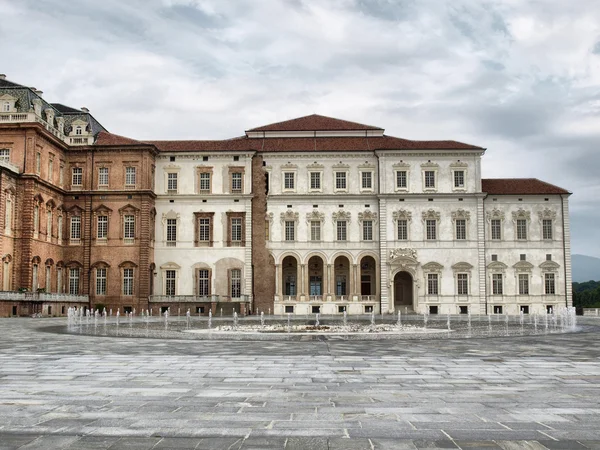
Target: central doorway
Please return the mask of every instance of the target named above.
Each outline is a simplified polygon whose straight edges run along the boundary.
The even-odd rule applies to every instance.
[[[394,280],[394,307],[396,311],[404,307],[413,307],[413,279],[410,273],[403,271],[396,273]]]

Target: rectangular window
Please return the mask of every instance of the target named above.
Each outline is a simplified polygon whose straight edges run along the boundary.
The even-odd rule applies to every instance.
[[[230,289],[232,299],[233,298],[237,298],[241,297],[241,270],[239,269],[232,269],[230,275],[231,273],[231,284]]]
[[[167,219],[167,226],[166,245],[171,247],[175,247],[176,246],[177,236],[177,219]]]
[[[203,218],[199,219],[199,241],[206,245],[207,244],[211,245],[210,244],[210,219],[208,218]]]
[[[347,187],[346,172],[336,172],[335,175],[335,186],[337,190],[345,190]]]
[[[231,175],[231,186],[232,192],[242,192],[242,173],[240,172],[232,172]]]
[[[72,186],[82,186],[82,180],[83,168],[75,167],[72,170]]]
[[[457,274],[457,291],[458,295],[468,295],[468,274]]]
[[[124,239],[126,243],[133,243],[135,236],[135,217],[132,215],[124,215]]]
[[[426,220],[426,236],[427,240],[436,240],[437,238],[437,221],[433,219]]]
[[[240,245],[242,241],[242,219],[240,218],[232,218],[231,221],[231,241],[233,245]]]
[[[98,216],[97,219],[97,239],[107,239],[108,223],[108,216]]]
[[[553,238],[553,221],[549,219],[544,219],[542,224],[543,232],[543,239],[546,240],[552,240]]]
[[[466,220],[464,219],[457,219],[455,223],[456,227],[456,239],[459,240],[466,240]]]
[[[519,285],[518,286],[520,295],[529,295],[529,275],[525,274],[519,274],[518,277],[518,281]]]
[[[321,188],[321,173],[319,172],[310,172],[310,189],[313,190],[320,190]]]
[[[408,240],[408,221],[405,219],[399,219],[397,223],[397,228],[398,240]]]
[[[363,240],[366,241],[372,241],[373,239],[373,221],[369,220],[364,220],[363,223]]]
[[[285,221],[285,240],[288,241],[294,241],[295,239],[295,222],[293,221]]]
[[[293,172],[284,172],[284,189],[288,190],[292,190],[295,189],[295,173]]]
[[[176,271],[174,270],[166,270],[165,275],[165,295],[172,296],[176,295]]]
[[[346,241],[347,237],[347,222],[343,220],[339,220],[341,221],[337,221],[336,229],[337,231],[337,240],[340,241]]]
[[[3,148],[5,149],[0,149],[0,160],[9,162],[10,160],[10,149]]]
[[[311,221],[311,241],[320,241],[321,239],[321,222],[319,221]]]
[[[372,172],[362,172],[362,189],[372,189]]]
[[[77,268],[73,268],[69,269],[69,294],[74,295],[78,295],[79,293],[79,269]]]
[[[169,193],[175,192],[176,193],[178,189],[178,174],[176,173],[168,173],[167,176],[167,189]]]
[[[404,189],[407,188],[407,171],[397,171],[396,174],[396,188],[400,189]]]
[[[70,230],[70,239],[75,241],[79,241],[81,238],[81,217],[79,216],[73,216],[75,217],[71,217]]]
[[[123,271],[123,295],[125,295],[129,296],[133,295],[134,270],[133,268],[125,268]]]
[[[522,240],[526,240],[527,238],[527,220],[523,219],[518,219],[516,223],[517,229],[517,239]]]
[[[464,171],[454,171],[454,187],[456,188],[460,188],[464,187]]]
[[[126,167],[126,174],[125,185],[130,187],[136,185],[136,168],[134,167]]]
[[[109,182],[109,169],[105,167],[101,167],[103,168],[99,168],[99,172],[98,185],[101,186],[108,186]]]
[[[211,174],[208,172],[203,172],[201,173],[200,174],[200,191],[203,192],[210,192],[211,188],[211,182],[210,177],[211,179]]]
[[[496,274],[492,274],[492,294],[495,295],[502,295],[503,293],[503,276],[500,272]]]
[[[209,270],[204,269],[200,269],[198,272],[198,296],[206,296],[210,295],[210,291],[209,287],[210,285]]]
[[[545,276],[545,294],[548,295],[553,295],[556,293],[555,288],[555,274],[551,273],[546,273]]]
[[[434,274],[430,273],[427,276],[427,281],[428,295],[438,295],[438,274]]]
[[[425,171],[425,187],[428,188],[435,188],[435,171]]]
[[[499,219],[492,219],[491,222],[491,239],[494,240],[500,240],[501,238],[501,220]]]
[[[97,268],[96,271],[96,295],[102,296],[106,295],[107,279],[107,269],[105,268]]]

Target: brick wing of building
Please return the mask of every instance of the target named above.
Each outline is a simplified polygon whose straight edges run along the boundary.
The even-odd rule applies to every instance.
[[[481,161],[485,148],[454,141],[415,141],[388,136],[378,127],[313,115],[248,130],[238,138],[209,141],[139,141],[109,133],[85,108],[77,109],[45,101],[40,91],[7,80],[0,74],[0,223],[1,269],[0,316],[40,314],[63,315],[69,306],[159,312],[171,307],[171,313],[238,313],[348,314],[407,312],[495,314],[542,313],[571,303],[571,280],[568,191],[537,179],[481,179]]]

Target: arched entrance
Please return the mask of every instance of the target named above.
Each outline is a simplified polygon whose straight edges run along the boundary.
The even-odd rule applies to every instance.
[[[336,258],[334,264],[335,288],[335,296],[343,301],[344,297],[349,295],[350,287],[349,280],[350,282],[350,263],[347,257],[342,255]]]
[[[309,294],[311,298],[318,298],[323,295],[323,272],[324,266],[322,258],[318,256],[312,256],[308,262],[309,286]]]
[[[289,297],[291,299],[295,299],[297,295],[297,287],[298,269],[297,259],[293,256],[287,256],[282,260],[282,265],[283,285],[284,291],[283,293],[285,297]]]
[[[413,307],[413,279],[410,273],[402,271],[396,274],[394,278],[394,308],[396,311],[404,307]]]

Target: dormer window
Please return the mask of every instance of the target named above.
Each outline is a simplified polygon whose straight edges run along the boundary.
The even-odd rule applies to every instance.
[[[11,106],[10,102],[6,101],[5,100],[2,104],[2,112],[10,112],[11,110]]]
[[[75,127],[75,134],[78,135],[82,135],[83,133],[82,127],[78,125],[78,126]]]

